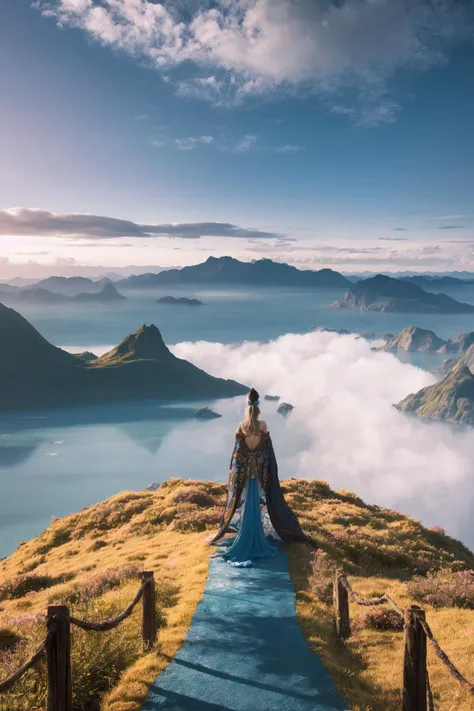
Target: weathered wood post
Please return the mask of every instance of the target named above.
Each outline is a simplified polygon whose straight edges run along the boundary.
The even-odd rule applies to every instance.
[[[349,602],[348,592],[342,583],[342,574],[337,572],[334,583],[334,605],[335,611],[336,633],[338,638],[346,639],[351,635],[350,625]]]
[[[157,629],[155,589],[154,573],[151,571],[143,572],[143,582],[146,583],[144,590],[142,602],[142,629],[143,645],[144,651],[148,651],[156,644]]]
[[[69,608],[65,606],[49,606],[47,612],[47,622],[48,632],[53,626],[55,631],[51,641],[47,648],[48,686],[48,711],[72,711],[72,703],[71,671],[70,652],[70,631]]]
[[[426,634],[419,620],[425,620],[425,612],[417,606],[413,606],[405,611],[404,626],[404,636],[405,642],[403,688],[403,700],[402,711],[427,711],[427,647]]]

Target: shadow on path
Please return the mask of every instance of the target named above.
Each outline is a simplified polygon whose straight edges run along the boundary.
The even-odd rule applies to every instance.
[[[232,568],[219,559],[211,559],[206,590],[192,620],[191,626],[183,646],[152,686],[143,711],[213,711],[345,711],[348,707],[337,691],[331,678],[317,656],[310,649],[296,619],[294,592],[289,576],[286,555],[282,550],[278,555],[247,569]]]

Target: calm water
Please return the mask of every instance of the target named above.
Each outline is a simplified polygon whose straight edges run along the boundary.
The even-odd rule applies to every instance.
[[[241,418],[242,398],[206,403],[223,415],[221,420],[199,421],[194,418],[195,410],[205,404],[198,402],[175,405],[161,405],[149,402],[64,410],[0,417],[0,557],[11,553],[20,541],[28,539],[44,530],[53,516],[63,516],[104,499],[122,490],[140,490],[152,483],[174,477],[226,481],[235,428]],[[281,442],[280,461],[282,476],[292,476],[291,459],[305,443],[305,438],[298,434],[289,440],[284,436],[285,420],[276,414],[276,403],[266,407],[265,416],[276,439]]]
[[[198,422],[192,417],[200,402],[166,406],[149,402],[0,417],[0,556],[8,555],[20,542],[37,534],[47,526],[52,516],[62,516],[103,499],[123,489],[139,490],[154,482],[177,476],[225,481],[233,433],[240,416],[241,402],[232,400],[210,404],[224,416],[220,421]],[[284,290],[272,289],[198,290],[169,288],[151,294],[133,294],[126,302],[90,309],[75,307],[22,308],[22,313],[49,341],[72,350],[95,350],[103,353],[105,347],[115,345],[143,323],[156,323],[168,344],[199,340],[237,343],[247,340],[267,341],[286,333],[305,333],[317,324],[354,331],[397,332],[409,324],[434,329],[439,336],[449,338],[464,330],[474,330],[473,315],[447,316],[361,313],[330,309],[326,306],[343,294],[342,290]],[[293,476],[292,464],[298,452],[306,443],[298,430],[288,433],[283,419],[269,405],[264,412],[278,443],[281,477]],[[165,293],[200,298],[206,305],[200,308],[165,306],[153,302]],[[441,358],[417,354],[410,357],[411,362],[427,369],[434,367]],[[474,304],[474,289],[456,297]]]
[[[88,309],[78,306],[63,305],[39,309],[25,305],[21,311],[46,338],[57,345],[102,345],[117,344],[129,333],[135,331],[144,323],[153,323],[159,327],[166,343],[172,344],[186,340],[201,340],[233,343],[249,340],[267,341],[283,334],[308,332],[314,324],[357,332],[373,331],[377,334],[385,332],[396,333],[406,326],[414,325],[435,330],[440,337],[449,338],[464,330],[474,330],[474,314],[440,316],[427,314],[418,315],[365,313],[327,308],[329,304],[342,296],[345,290],[308,289],[302,290],[267,288],[223,290],[175,289],[168,288],[162,291],[129,295],[127,301]],[[159,296],[167,295],[196,297],[206,304],[201,307],[172,306],[154,303]],[[474,289],[463,289],[459,299],[474,304]]]

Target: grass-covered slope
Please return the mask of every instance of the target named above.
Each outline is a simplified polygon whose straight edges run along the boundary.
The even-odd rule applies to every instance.
[[[216,529],[224,499],[225,484],[177,480],[166,481],[156,492],[123,493],[63,519],[56,519],[42,535],[22,545],[0,565],[0,679],[17,667],[44,633],[44,624],[38,616],[50,604],[66,603],[82,617],[99,620],[124,608],[138,587],[138,571],[154,569],[158,583],[158,605],[162,621],[157,652],[142,656],[138,640],[139,610],[115,632],[101,634],[73,632],[73,663],[75,710],[90,711],[90,697],[100,697],[103,711],[139,711],[150,684],[182,642],[193,612],[203,590],[211,548],[206,543],[211,531]],[[325,482],[290,480],[283,483],[285,495],[299,517],[305,530],[315,539],[321,551],[316,565],[313,551],[302,544],[289,548],[291,574],[297,593],[297,614],[309,641],[321,655],[354,711],[398,711],[402,664],[402,632],[374,629],[364,617],[366,609],[352,609],[353,618],[358,620],[353,636],[343,647],[335,641],[332,624],[332,610],[325,591],[335,565],[345,568],[355,589],[368,596],[388,591],[403,607],[422,599],[431,625],[443,647],[468,677],[474,678],[473,611],[457,608],[436,577],[428,580],[428,588],[438,594],[426,601],[419,577],[441,569],[449,587],[453,578],[471,594],[457,571],[474,569],[474,555],[462,544],[445,535],[440,529],[428,529],[401,513],[370,506],[349,492],[333,492]],[[44,704],[44,677],[41,669],[22,682],[15,695],[3,698],[2,711],[42,711]],[[430,657],[430,670],[439,710],[468,711],[470,703],[440,665]],[[462,593],[454,602],[460,605]]]
[[[16,311],[0,303],[0,410],[16,409],[28,406],[32,407],[57,403],[62,401],[66,391],[72,399],[81,392],[85,377],[84,373],[86,365],[77,358],[54,346],[41,336],[31,324]]]
[[[433,385],[425,387],[416,393],[409,395],[395,406],[400,410],[430,420],[450,422],[455,424],[474,425],[474,375],[467,365],[458,363],[438,382]]]

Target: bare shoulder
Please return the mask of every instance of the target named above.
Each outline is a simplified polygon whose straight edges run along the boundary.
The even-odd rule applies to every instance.
[[[268,431],[267,423],[264,421],[260,421],[260,427],[261,431],[265,432],[269,432]]]

